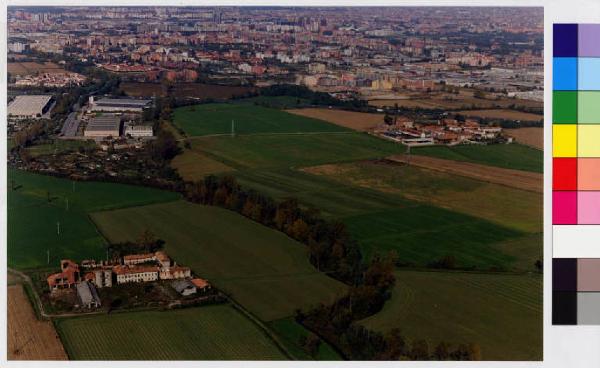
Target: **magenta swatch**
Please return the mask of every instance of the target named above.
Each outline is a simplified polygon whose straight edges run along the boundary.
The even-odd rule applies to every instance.
[[[553,224],[577,224],[577,191],[553,191]]]

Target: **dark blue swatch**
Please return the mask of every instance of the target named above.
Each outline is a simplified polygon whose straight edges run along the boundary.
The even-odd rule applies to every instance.
[[[578,24],[553,24],[553,53],[554,57],[578,57]]]

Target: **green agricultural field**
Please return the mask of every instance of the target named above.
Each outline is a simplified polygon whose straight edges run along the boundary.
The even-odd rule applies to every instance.
[[[450,254],[455,256],[459,265],[479,267],[483,269],[496,268],[514,268],[513,264],[521,255],[512,253],[502,244],[507,241],[520,238],[527,235],[523,231],[505,226],[477,217],[421,202],[407,199],[400,193],[389,193],[378,190],[351,185],[299,171],[289,169],[271,170],[261,170],[242,171],[234,173],[241,184],[280,199],[288,197],[295,197],[304,205],[319,209],[324,217],[343,221],[361,246],[365,257],[369,257],[376,252],[385,253],[392,250],[398,253],[400,260],[422,266]],[[529,244],[533,248],[538,248],[539,242]],[[539,219],[540,215],[536,214],[532,222]]]
[[[411,150],[412,154],[428,156],[458,161],[463,161],[505,168],[512,169],[536,172],[543,172],[543,151],[519,144],[497,144],[495,145],[462,145],[450,147],[446,146],[441,146],[419,147]]]
[[[247,103],[243,104],[215,103],[182,107],[175,110],[174,115],[174,123],[184,130],[188,136],[198,136],[220,134],[231,134],[232,119],[235,123],[235,133],[240,135],[262,133],[295,133],[318,132],[334,132],[347,131],[347,129],[319,120],[291,114],[281,110],[259,106]]]
[[[90,316],[55,320],[55,324],[69,358],[73,360],[285,360],[286,356],[276,346],[258,327],[229,305],[218,305],[163,312],[153,311],[141,312],[115,313],[107,315]]]
[[[461,176],[410,166],[394,164],[377,161],[364,161],[332,165],[324,165],[306,169],[305,171],[330,178],[342,183],[350,183],[357,186],[375,189],[383,192],[401,195],[408,198],[438,206],[491,221],[503,226],[509,227],[521,231],[536,233],[542,231],[542,214],[543,196],[540,194],[481,181]]]
[[[179,198],[178,194],[148,188],[117,184],[89,182],[73,182],[68,180],[9,169],[8,177],[8,266],[22,269],[47,266],[47,251],[50,251],[50,265],[56,265],[61,258],[72,258],[76,260],[104,257],[104,240],[88,217],[88,212],[103,209],[125,207],[171,200]]]
[[[395,250],[400,261],[418,266],[426,266],[432,261],[451,255],[455,257],[457,265],[463,267],[475,267],[479,269],[508,269],[516,259],[492,245],[522,236],[521,232],[497,225],[485,220],[436,207],[417,203],[414,206],[376,212],[344,218],[343,222],[347,225],[351,233],[358,241],[367,257],[377,252],[384,253]]]
[[[521,275],[486,274],[447,272],[397,271],[396,276],[396,284],[391,299],[385,305],[381,312],[362,321],[364,326],[380,331],[385,331],[396,327],[401,329],[403,335],[410,340],[425,339],[429,342],[429,346],[432,351],[441,340],[453,344],[464,343],[475,343],[480,346],[483,360],[542,360],[542,276],[537,274]]]
[[[191,140],[193,150],[207,154],[228,165],[237,168],[255,168],[296,167],[311,166],[326,163],[350,161],[374,158],[381,158],[393,154],[399,154],[405,151],[403,146],[371,136],[365,133],[353,132],[339,132],[337,133],[329,133],[293,135],[254,135],[238,136],[233,138],[228,136],[195,138]]]
[[[264,321],[274,320],[292,315],[297,308],[308,308],[320,302],[330,302],[346,290],[343,284],[319,272],[308,262],[305,246],[279,232],[252,221],[236,213],[216,207],[203,206],[182,201],[111,211],[96,212],[91,216],[101,232],[112,242],[133,240],[135,235],[148,228],[166,242],[166,250],[177,262],[191,267],[194,272],[210,281]]]
[[[301,325],[295,321],[293,317],[286,318],[270,322],[269,325],[280,337],[287,348],[298,360],[343,360],[342,358],[329,344],[322,340],[319,346],[316,356],[310,356],[304,348],[300,344],[301,338],[311,335],[311,332],[307,330]]]

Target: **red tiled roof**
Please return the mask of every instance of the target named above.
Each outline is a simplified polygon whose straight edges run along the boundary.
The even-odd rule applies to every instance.
[[[123,257],[125,261],[126,260],[131,260],[146,259],[150,259],[154,257],[154,254],[150,253],[146,254],[139,254],[127,255]]]
[[[198,278],[191,280],[192,284],[198,288],[204,288],[210,285],[207,280],[206,280]]]
[[[131,266],[133,267],[118,265],[120,266],[117,266],[113,267],[113,272],[114,272],[118,275],[133,274],[147,272],[158,272],[159,268],[155,266]]]

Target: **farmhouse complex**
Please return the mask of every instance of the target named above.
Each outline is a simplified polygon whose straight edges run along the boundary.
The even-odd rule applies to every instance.
[[[62,289],[75,288],[83,305],[89,308],[102,306],[97,293],[96,288],[109,288],[115,285],[130,283],[145,283],[163,280],[180,280],[172,286],[183,295],[192,295],[198,290],[206,291],[211,287],[206,280],[196,278],[192,280],[192,274],[189,267],[180,266],[173,262],[165,252],[158,251],[154,253],[127,255],[118,260],[108,262],[104,261],[98,263],[93,260],[86,260],[79,264],[71,260],[64,260],[60,262],[61,272],[53,274],[47,277],[47,284],[51,291]]]

